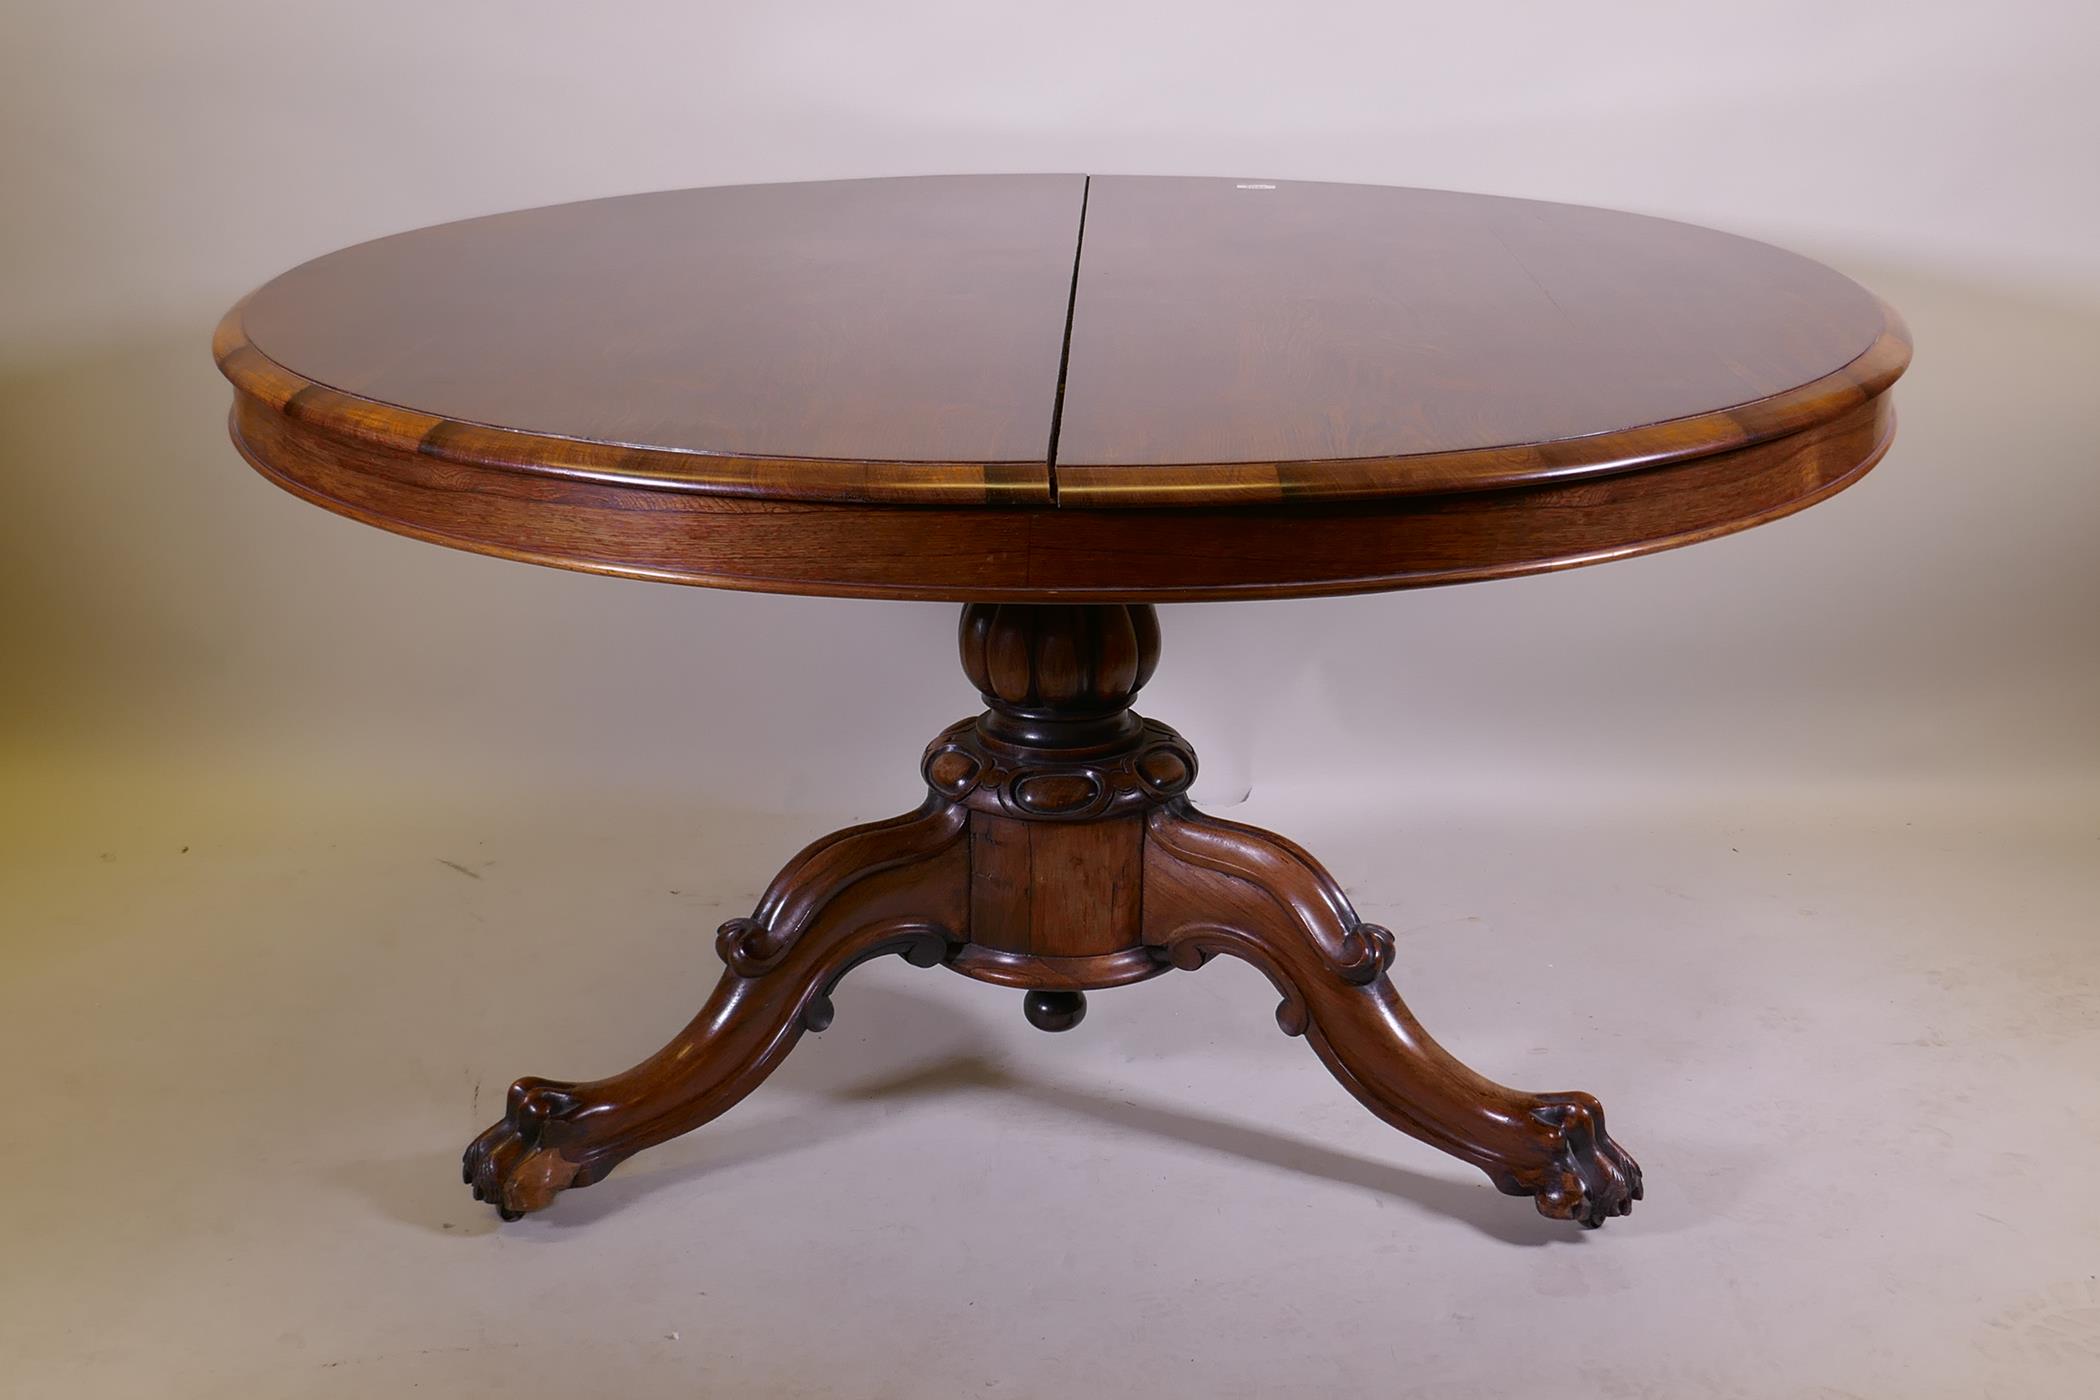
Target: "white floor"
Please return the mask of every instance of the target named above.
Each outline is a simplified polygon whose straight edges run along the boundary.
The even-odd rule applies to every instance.
[[[892,960],[858,970],[840,991],[837,1022],[732,1114],[523,1222],[503,1226],[458,1183],[457,1154],[520,1073],[584,1077],[621,1067],[671,1034],[717,975],[710,936],[806,837],[864,812],[769,817],[599,792],[443,800],[400,784],[200,772],[23,774],[0,856],[0,1050],[10,1071],[0,1278],[0,1394],[25,1397],[490,1395],[954,1397],[2061,1396],[2100,1395],[2100,808],[2089,800],[1818,794],[1455,806],[1410,793],[1346,808],[1277,789],[1232,812],[1302,839],[1400,939],[1399,978],[1425,1023],[1475,1067],[1528,1088],[1594,1090],[1647,1172],[1649,1199],[1596,1234],[1556,1223],[1363,1113],[1273,1021],[1267,984],[1234,964],[1095,996],[1083,1027],[1052,1038],[1024,1025],[1019,995]]]

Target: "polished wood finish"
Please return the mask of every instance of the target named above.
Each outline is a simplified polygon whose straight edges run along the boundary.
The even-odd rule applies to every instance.
[[[258,470],[285,489],[338,513],[417,538],[513,559],[636,578],[783,593],[948,600],[1047,601],[1062,599],[1184,601],[1342,594],[1508,577],[1639,555],[1728,534],[1790,514],[1850,486],[1880,459],[1894,436],[1894,410],[1885,393],[1830,423],[1733,452],[1567,484],[1356,502],[1190,510],[891,508],[751,500],[697,493],[641,492],[619,485],[468,468],[424,454],[362,447],[348,451],[250,398],[236,404],[234,442]]]
[[[750,920],[732,920],[721,928],[716,947],[728,969],[713,995],[682,1033],[656,1054],[623,1074],[585,1084],[526,1078],[512,1085],[504,1117],[468,1146],[462,1172],[478,1198],[495,1202],[508,1218],[543,1207],[562,1189],[592,1184],[636,1151],[680,1135],[735,1105],[777,1067],[804,1031],[821,1031],[832,1021],[831,991],[851,967],[872,957],[898,953],[923,966],[944,958],[966,924],[966,810],[932,801],[917,815],[839,832],[804,851],[775,880]]]
[[[698,190],[530,211],[401,235],[317,260],[267,285],[225,317],[214,349],[235,390],[234,441],[270,480],[340,513],[411,536],[511,558],[649,579],[768,591],[966,601],[1181,600],[1343,593],[1510,576],[1669,548],[1777,518],[1851,484],[1886,450],[1894,422],[1886,392],[1910,358],[1901,318],[1839,274],[1766,245],[1661,220],[1581,208],[1426,191],[1272,182],[1041,176],[933,179]]]
[[[234,382],[321,435],[422,453],[459,465],[748,495],[917,502],[1048,501],[1047,461],[1084,177],[1048,175],[922,178],[744,186],[656,193],[501,214],[378,239],[305,263],[251,295],[227,330],[247,348],[225,364]]]
[[[1158,622],[1149,605],[1010,606],[966,607],[959,631],[964,670],[981,689],[988,709],[938,735],[921,759],[928,797],[915,814],[827,836],[789,862],[751,916],[723,924],[716,944],[727,970],[706,1006],[672,1043],[626,1073],[584,1084],[527,1078],[512,1086],[504,1115],[466,1149],[463,1178],[508,1218],[548,1206],[560,1190],[592,1184],[632,1153],[696,1127],[734,1105],[780,1063],[800,1035],[832,1023],[832,991],[857,962],[892,953],[1028,990],[1023,1014],[1041,1030],[1068,1031],[1086,1015],[1085,989],[1114,986],[1230,954],[1264,971],[1283,998],[1276,1017],[1287,1035],[1303,1036],[1346,1089],[1392,1126],[1479,1167],[1501,1191],[1532,1197],[1542,1214],[1594,1226],[1629,1211],[1643,1193],[1639,1166],[1608,1136],[1599,1102],[1585,1093],[1533,1094],[1506,1088],[1465,1067],[1426,1034],[1391,985],[1392,936],[1360,920],[1336,882],[1303,850],[1277,835],[1197,813],[1185,794],[1197,771],[1194,753],[1173,729],[1130,713],[1129,703],[1158,661]]]
[[[1681,223],[1571,205],[1378,186],[1110,176],[1090,180],[1055,474],[1065,506],[1187,505],[1371,498],[1567,480],[1736,449],[1828,421],[1883,392],[1908,363],[1902,323],[1871,294],[1825,266],[1761,243]]]
[[[306,264],[251,295],[220,323],[214,353],[234,389],[232,439],[266,478],[335,512],[407,535],[502,557],[645,579],[793,593],[960,601],[959,658],[986,708],[935,737],[921,761],[928,796],[915,813],[827,836],[789,862],[752,913],[718,930],[722,982],[679,1037],[628,1072],[589,1084],[523,1079],[462,1164],[475,1193],[514,1217],[729,1109],[833,1014],[833,989],[858,962],[892,953],[1025,993],[1023,1014],[1045,1031],[1078,1026],[1086,994],[1231,955],[1260,968],[1281,995],[1278,1016],[1371,1111],[1559,1217],[1595,1226],[1640,1199],[1643,1179],[1588,1094],[1514,1091],[1467,1069],[1425,1033],[1389,982],[1393,943],[1306,853],[1280,836],[1202,815],[1188,801],[1197,756],[1177,733],[1130,710],[1159,659],[1158,601],[1340,594],[1529,574],[1693,543],[1778,518],[1845,489],[1884,456],[1895,430],[1889,391],[1911,353],[1900,317],[1839,274],[1774,248],[1679,224],[1583,208],[1432,192],[1278,182],[1025,176],[695,190],[529,211],[388,238]]]
[[[1366,1107],[1396,1128],[1478,1167],[1506,1194],[1533,1196],[1540,1213],[1593,1227],[1629,1211],[1644,1193],[1640,1167],[1606,1132],[1601,1104],[1582,1092],[1538,1094],[1509,1089],[1464,1066],[1425,1033],[1388,979],[1394,944],[1387,930],[1361,922],[1334,880],[1296,844],[1256,828],[1202,816],[1182,801],[1164,805],[1148,818],[1146,941],[1180,968],[1197,968],[1219,953],[1244,959],[1266,973],[1282,997],[1276,1015],[1285,1034],[1306,1037],[1330,1072]]]
[[[1059,1032],[1073,1028],[1084,1018],[1087,1008],[1085,993],[1074,990],[1047,990],[1037,989],[1027,993],[1024,998],[1024,1014],[1032,1025],[1047,1032]]]

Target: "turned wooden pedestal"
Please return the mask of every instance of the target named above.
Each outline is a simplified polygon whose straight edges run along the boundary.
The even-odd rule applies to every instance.
[[[631,1154],[706,1124],[755,1089],[803,1035],[831,1024],[836,987],[854,965],[886,954],[1026,991],[1025,1015],[1042,1030],[1070,1030],[1085,1016],[1085,991],[1133,983],[1225,953],[1253,963],[1276,985],[1282,1031],[1305,1039],[1351,1094],[1394,1127],[1480,1167],[1503,1192],[1533,1196],[1541,1213],[1596,1227],[1643,1195],[1639,1166],[1608,1136],[1600,1103],[1585,1092],[1526,1094],[1470,1071],[1426,1034],[1391,984],[1392,936],[1358,917],[1334,879],[1289,839],[1199,813],[1187,799],[1197,757],[1178,733],[1128,708],[1159,658],[1159,624],[1151,605],[970,604],[962,610],[962,665],[989,708],[939,734],[922,760],[928,797],[913,814],[834,833],[804,850],[777,876],[752,915],[723,924],[716,943],[727,970],[705,1007],[671,1043],[626,1073],[584,1084],[527,1077],[512,1085],[504,1116],[466,1149],[463,1178],[509,1219],[547,1206],[561,1190],[595,1183]]]

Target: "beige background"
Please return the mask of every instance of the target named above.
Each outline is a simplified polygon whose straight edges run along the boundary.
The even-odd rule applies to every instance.
[[[2100,1224],[2079,1152],[2100,1132],[2094,900],[2100,856],[2100,238],[2100,11],[2084,3],[1289,5],[186,4],[8,5],[0,54],[0,836],[0,1042],[19,1084],[0,1187],[34,1216],[0,1267],[0,1358],[49,1394],[357,1394],[411,1380],[450,1394],[599,1375],[632,1394],[1096,1394],[1505,1393],[1546,1371],[1560,1394],[1971,1394],[1991,1380],[2064,1395],[2100,1368]],[[1692,550],[1535,580],[1344,600],[1175,607],[1146,706],[1197,740],[1211,793],[1311,844],[1403,943],[1409,993],[1432,1026],[1490,1074],[1596,1088],[1659,1187],[1641,1215],[1571,1244],[1452,1165],[1369,1121],[1266,1024],[1266,990],[1235,970],[1104,997],[1073,1037],[1033,1036],[1001,993],[890,968],[737,1117],[526,1225],[497,1233],[449,1181],[447,1159],[517,1073],[602,1073],[655,1046],[714,975],[706,934],[810,834],[910,805],[919,746],[972,702],[952,662],[952,608],[721,594],[610,581],[454,554],[343,522],[267,488],[231,452],[207,336],[226,304],[288,265],[370,235],[518,206],[693,184],[968,170],[1207,173],[1420,184],[1620,206],[1762,237],[1832,263],[1901,307],[1918,341],[1894,453],[1858,488],[1799,518]]]

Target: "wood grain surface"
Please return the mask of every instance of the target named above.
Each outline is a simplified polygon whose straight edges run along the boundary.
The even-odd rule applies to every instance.
[[[983,499],[986,481],[1012,499],[1048,499],[1048,453],[1085,178],[1050,175],[919,178],[720,187],[597,200],[446,224],[358,245],[302,265],[258,290],[241,309],[241,333],[261,356],[316,386],[411,415],[407,432],[449,434],[452,449],[472,457],[478,428],[508,430],[513,466],[581,469],[718,488],[884,499]]]
[[[1685,224],[1585,207],[1426,190],[1320,183],[1111,176],[1091,179],[1055,471],[1062,503],[1110,506],[1383,496],[1563,479],[1740,447],[1835,416],[1888,387],[1907,359],[1907,344],[1878,299],[1829,268],[1768,245]]]
[[[1566,205],[1381,187],[1168,178],[1024,176],[931,178],[697,190],[527,211],[378,240],[294,269],[234,308],[219,326],[214,352],[236,391],[231,431],[248,460],[280,485],[342,514],[422,539],[532,562],[700,585],[839,595],[1046,602],[1291,596],[1458,582],[1589,563],[1708,538],[1790,513],[1855,481],[1886,451],[1895,423],[1886,391],[1909,362],[1909,337],[1894,312],[1837,272],[1765,245],[1681,224]]]

